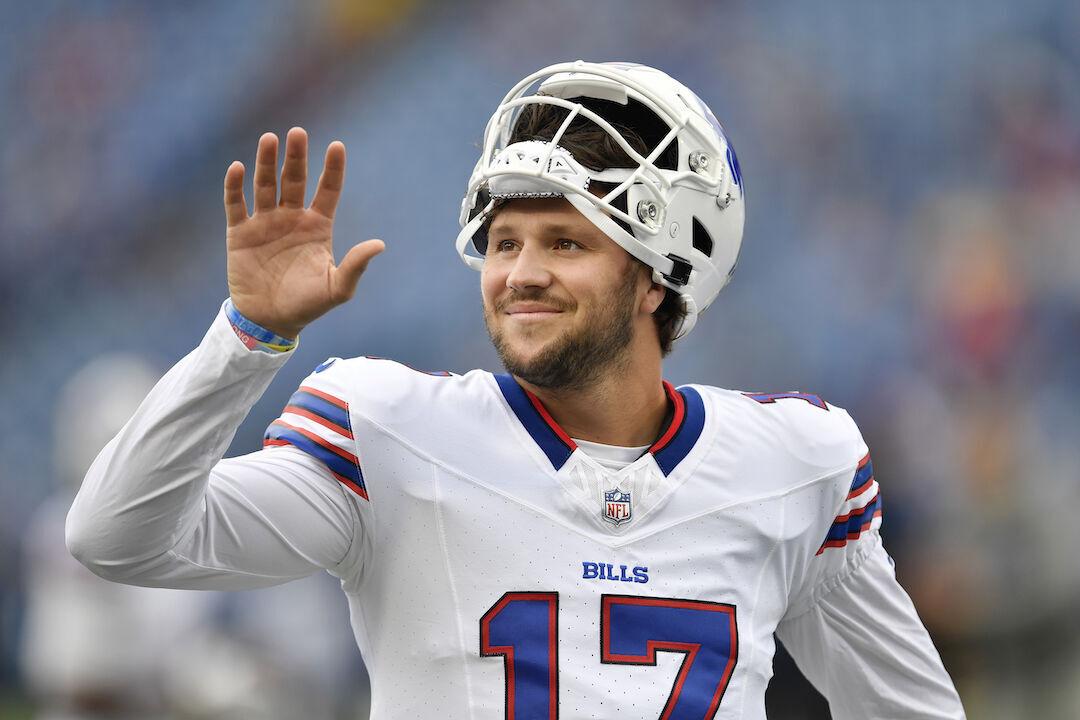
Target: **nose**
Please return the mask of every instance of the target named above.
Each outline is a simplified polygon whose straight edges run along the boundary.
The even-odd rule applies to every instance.
[[[552,276],[548,267],[546,254],[541,250],[538,243],[530,243],[526,242],[513,260],[512,265],[506,279],[507,287],[519,291],[532,287],[546,288],[551,284]]]

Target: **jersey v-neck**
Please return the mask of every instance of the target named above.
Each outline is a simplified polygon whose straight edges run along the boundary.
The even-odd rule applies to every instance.
[[[676,388],[664,380],[663,386],[671,404],[670,420],[656,441],[647,449],[665,476],[670,474],[691,451],[703,431],[705,420],[704,404],[700,395],[691,387]],[[580,446],[555,421],[537,396],[525,389],[510,374],[495,374],[495,379],[509,407],[532,439],[549,460],[557,472]]]
[[[616,472],[631,464],[647,452],[649,446],[629,447],[603,444],[574,438],[573,440],[579,449],[603,467]]]

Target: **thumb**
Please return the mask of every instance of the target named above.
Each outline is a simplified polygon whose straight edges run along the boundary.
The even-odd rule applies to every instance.
[[[356,245],[349,250],[331,275],[331,292],[334,300],[339,303],[345,302],[353,296],[358,282],[371,259],[382,252],[385,248],[385,244],[382,240],[374,239],[362,242]]]

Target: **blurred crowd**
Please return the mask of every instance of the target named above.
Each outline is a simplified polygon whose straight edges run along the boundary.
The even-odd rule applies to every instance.
[[[251,162],[258,134],[303,125],[317,147],[340,137],[349,149],[348,181],[336,224],[339,252],[365,237],[383,237],[390,247],[364,278],[356,299],[305,331],[302,345],[236,436],[233,454],[251,451],[297,381],[328,355],[377,354],[433,369],[497,368],[480,319],[477,277],[454,257],[457,210],[487,117],[510,85],[530,71],[566,58],[639,61],[662,68],[699,92],[723,122],[737,149],[748,188],[747,232],[737,277],[667,363],[669,379],[760,391],[808,390],[851,410],[872,450],[885,501],[885,541],[974,718],[1080,718],[1080,534],[1067,515],[1080,501],[1080,42],[1080,5],[1056,0],[865,3],[573,0],[438,3],[394,0],[255,1],[193,3],[7,3],[0,37],[0,330],[8,340],[0,361],[0,384],[8,407],[0,423],[0,717],[295,718],[364,718],[367,683],[340,597],[327,576],[268,591],[228,595],[129,589],[100,583],[65,555],[62,518],[85,467],[155,378],[196,343],[226,295],[220,181],[230,160]],[[827,718],[825,707],[782,656],[767,701],[776,720]]]

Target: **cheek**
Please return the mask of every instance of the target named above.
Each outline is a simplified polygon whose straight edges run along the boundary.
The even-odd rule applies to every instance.
[[[490,307],[505,286],[505,273],[500,273],[489,264],[485,264],[481,272],[481,291],[484,304],[485,307]]]
[[[608,267],[597,267],[579,279],[579,289],[584,297],[589,297],[594,304],[610,304],[622,300],[627,284],[627,279],[625,275],[614,272]]]

